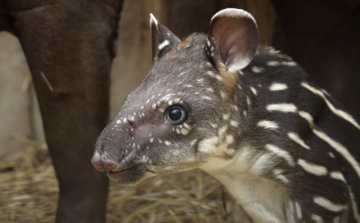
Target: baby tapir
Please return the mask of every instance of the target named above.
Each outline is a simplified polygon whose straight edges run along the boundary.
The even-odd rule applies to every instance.
[[[360,124],[311,79],[291,58],[276,51],[272,48],[258,45],[258,30],[254,18],[247,12],[237,9],[224,9],[213,16],[209,35],[194,33],[182,41],[151,15],[150,24],[152,33],[154,66],[138,88],[129,95],[122,109],[99,136],[92,162],[96,169],[107,172],[110,179],[125,185],[133,185],[152,177],[199,168],[216,178],[224,187],[224,206],[231,222],[284,222],[288,223],[295,222],[360,222]]]

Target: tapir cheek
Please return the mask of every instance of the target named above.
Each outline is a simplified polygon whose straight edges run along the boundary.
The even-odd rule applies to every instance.
[[[147,125],[141,126],[137,128],[134,134],[134,137],[137,143],[141,145],[155,142],[162,141],[165,139],[170,138],[173,133],[172,129],[170,125],[163,124],[161,125],[156,125],[158,126],[152,125]]]

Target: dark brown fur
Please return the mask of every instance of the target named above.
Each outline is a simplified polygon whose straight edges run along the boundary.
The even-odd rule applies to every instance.
[[[60,192],[56,222],[105,222],[105,212],[108,183],[107,178],[93,170],[89,161],[92,154],[92,149],[97,136],[108,120],[109,108],[109,72],[113,54],[113,43],[116,37],[116,29],[122,2],[121,0],[96,1],[80,0],[38,0],[34,1],[22,0],[0,0],[0,31],[10,31],[19,38],[31,71],[39,102],[47,142],[59,182]],[[41,73],[47,78],[53,89],[50,90]]]

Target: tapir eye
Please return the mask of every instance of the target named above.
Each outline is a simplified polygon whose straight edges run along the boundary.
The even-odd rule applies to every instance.
[[[179,106],[173,106],[169,108],[166,113],[166,119],[172,123],[173,124],[179,124],[183,122],[185,120],[186,116],[186,112],[185,112],[184,108],[183,108]]]

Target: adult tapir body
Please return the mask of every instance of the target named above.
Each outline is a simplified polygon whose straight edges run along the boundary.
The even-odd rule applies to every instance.
[[[291,58],[276,51],[272,48],[258,45],[258,34],[256,22],[248,12],[236,9],[226,9],[215,14],[211,21],[210,34],[194,34],[181,41],[174,34],[152,17],[150,23],[153,36],[153,56],[155,64],[140,86],[129,95],[122,109],[99,136],[92,162],[96,169],[107,172],[110,179],[125,185],[134,185],[145,179],[166,174],[199,168],[213,176],[222,183],[225,189],[224,206],[232,222],[360,222],[359,212],[360,192],[360,127],[357,121],[312,80]]]
[[[111,61],[113,57],[113,44],[116,39],[119,15],[123,0],[92,1],[82,0],[39,0],[35,1],[19,0],[0,0],[0,31],[9,31],[18,37],[30,68],[38,99],[42,116],[46,139],[59,183],[60,192],[56,222],[105,222],[105,214],[108,186],[108,180],[103,176],[92,169],[88,161],[92,154],[92,148],[97,136],[108,120],[109,108],[109,86]]]

